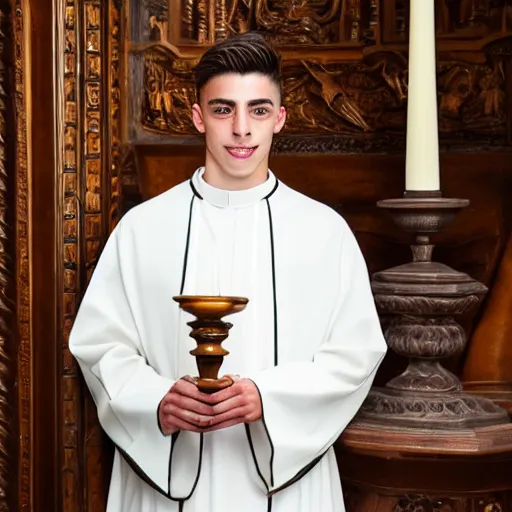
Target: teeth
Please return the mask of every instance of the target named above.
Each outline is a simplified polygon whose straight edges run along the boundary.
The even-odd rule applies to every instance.
[[[251,152],[252,150],[252,148],[230,148],[231,151],[240,154],[247,154]]]

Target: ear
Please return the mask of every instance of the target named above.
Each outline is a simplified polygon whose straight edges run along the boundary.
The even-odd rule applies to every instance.
[[[286,120],[287,114],[286,110],[284,106],[280,106],[279,112],[277,118],[276,123],[274,127],[273,133],[275,134],[279,133],[282,129],[284,125]]]
[[[193,123],[197,130],[201,133],[205,133],[205,127],[203,117],[202,110],[199,104],[195,103],[192,107],[192,115]]]

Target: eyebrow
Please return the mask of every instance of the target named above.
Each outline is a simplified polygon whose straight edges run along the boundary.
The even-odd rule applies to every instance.
[[[208,105],[212,106],[213,105],[220,105],[218,104],[226,105],[230,107],[234,108],[236,105],[235,101],[221,98],[217,98],[209,101]],[[260,99],[255,99],[248,102],[248,107],[252,107],[265,104],[272,106],[274,105],[271,99],[267,98],[258,98]]]

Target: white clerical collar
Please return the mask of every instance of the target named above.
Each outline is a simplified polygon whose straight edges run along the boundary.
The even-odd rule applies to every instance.
[[[229,191],[216,188],[208,184],[203,178],[205,168],[201,167],[196,171],[192,177],[192,185],[197,195],[211,204],[218,207],[241,207],[256,203],[269,196],[273,193],[277,186],[277,180],[274,174],[269,170],[268,173],[268,179],[263,183],[255,187],[246,190],[236,191]]]

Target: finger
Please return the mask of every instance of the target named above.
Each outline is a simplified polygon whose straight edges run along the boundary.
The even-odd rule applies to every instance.
[[[171,392],[178,393],[185,396],[201,401],[205,403],[209,403],[210,396],[204,393],[200,392],[195,383],[189,381],[184,379],[180,379],[171,389]]]
[[[205,430],[203,431],[206,432],[211,432],[223,429],[239,424],[244,423],[244,419],[242,418],[236,418],[231,420],[230,420],[216,425],[212,427]]]
[[[164,422],[166,414],[168,419],[170,417],[175,417],[191,425],[202,428],[205,428],[210,426],[213,420],[213,416],[199,414],[188,410],[173,406],[167,406],[164,415]]]
[[[241,390],[240,386],[236,383],[231,386],[222,390],[212,394],[209,398],[209,403],[213,405],[220,403],[231,398],[240,394]]]
[[[170,432],[175,431],[175,428],[178,428],[180,430],[196,432],[203,432],[204,429],[190,423],[179,418],[175,416],[169,416],[161,422],[162,427],[165,432]]]
[[[211,421],[209,426],[213,426],[219,424],[228,422],[238,418],[242,418],[245,422],[246,417],[250,411],[249,411],[248,407],[237,407],[229,410],[221,414],[214,416]]]
[[[174,406],[179,408],[188,410],[194,413],[211,416],[215,415],[214,408],[210,405],[206,404],[200,401],[175,393],[167,399],[163,407],[165,412],[169,406]]]
[[[196,381],[192,376],[188,375],[184,376],[180,379],[197,386]]]
[[[214,415],[219,415],[225,412],[238,407],[242,406],[242,398],[240,395],[236,395],[213,406],[212,409]]]

